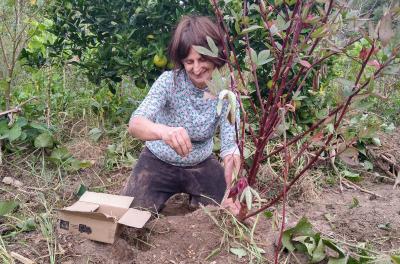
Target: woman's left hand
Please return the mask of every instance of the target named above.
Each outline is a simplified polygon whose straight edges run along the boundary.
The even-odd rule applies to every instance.
[[[241,205],[239,201],[237,200],[234,202],[232,198],[226,198],[222,201],[221,206],[221,207],[226,209],[230,211],[234,216],[237,216],[239,214]]]
[[[226,182],[227,188],[228,191],[231,187],[233,177],[233,173],[235,173],[237,174],[240,168],[240,157],[239,155],[231,154],[226,156],[225,156],[223,160],[224,166],[224,174]]]

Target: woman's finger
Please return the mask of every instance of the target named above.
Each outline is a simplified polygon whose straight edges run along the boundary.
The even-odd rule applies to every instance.
[[[188,148],[187,150],[186,145],[184,141],[179,133],[176,133],[174,136],[176,141],[178,145],[179,151],[181,156],[186,156],[188,153]]]
[[[183,146],[186,155],[190,153],[192,150],[192,145],[189,137],[187,131],[183,128],[184,129],[180,130],[180,138],[181,142],[180,142]]]
[[[176,151],[178,155],[182,156],[183,154],[179,144],[175,135],[176,134],[172,134],[171,137],[171,141],[172,145],[171,146],[175,151],[175,153]]]

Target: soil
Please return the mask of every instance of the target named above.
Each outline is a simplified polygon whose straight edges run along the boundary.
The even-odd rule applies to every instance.
[[[241,258],[231,253],[229,249],[245,247],[257,251],[250,243],[249,235],[239,233],[235,226],[235,222],[220,209],[216,207],[201,208],[195,211],[190,211],[186,195],[180,194],[170,199],[161,215],[152,219],[143,229],[123,228],[120,238],[112,245],[92,241],[68,234],[56,234],[57,243],[56,252],[58,263],[144,263],[250,263],[249,254]],[[311,195],[306,194],[312,190],[303,189],[303,195],[292,197],[286,208],[286,226],[290,227],[295,225],[302,216],[307,217],[312,224],[315,231],[338,242],[346,251],[354,248],[350,245],[367,245],[367,248],[382,254],[400,252],[400,187],[393,188],[394,179],[388,179],[382,171],[365,173],[363,181],[357,183],[364,191],[344,184],[341,192],[339,184],[314,186],[318,190]],[[27,170],[17,170],[11,166],[1,166],[0,178],[10,175],[23,182],[27,186],[38,186],[38,187],[16,189],[0,183],[0,194],[3,199],[16,199],[24,204],[24,208],[34,212],[43,211],[43,205],[38,198],[37,189],[43,193],[49,204],[59,208],[76,200],[74,193],[81,183],[94,189],[99,186],[111,193],[118,193],[124,181],[129,175],[131,169],[125,168],[109,172],[99,171],[105,147],[92,147],[86,144],[75,144],[70,149],[79,146],[79,158],[91,159],[95,165],[90,169],[69,176],[65,181],[66,189],[53,191],[50,186],[39,186],[35,179],[24,176]],[[48,242],[38,227],[36,231],[18,233],[13,237],[5,237],[8,252],[15,252],[39,263],[49,263]],[[277,212],[271,219],[260,214],[253,236],[254,241],[265,253],[260,254],[262,260],[252,259],[253,263],[273,263],[275,243],[279,234],[274,225],[282,212],[280,207],[270,209]],[[400,140],[398,132],[393,136],[381,136],[382,148],[389,150],[399,163],[399,152],[395,150]],[[291,256],[284,253],[282,259],[290,258],[286,263],[308,263],[304,256],[298,256],[297,262]],[[1,226],[5,219],[0,219],[0,234],[6,235],[11,233]],[[252,219],[247,224],[250,229],[256,219]],[[218,227],[212,219],[217,219]]]

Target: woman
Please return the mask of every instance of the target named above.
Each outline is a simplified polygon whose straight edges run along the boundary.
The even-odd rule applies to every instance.
[[[132,174],[121,194],[134,197],[134,206],[160,211],[168,198],[177,193],[188,193],[191,198],[190,204],[195,207],[200,203],[205,205],[215,202],[220,203],[231,183],[234,166],[238,167],[240,162],[237,146],[235,140],[235,128],[226,120],[227,103],[224,104],[222,115],[217,115],[216,110],[217,100],[208,91],[206,82],[210,80],[214,69],[222,67],[226,60],[222,50],[223,41],[218,26],[207,17],[195,16],[186,16],[178,23],[169,46],[169,56],[177,68],[173,71],[164,72],[154,83],[145,99],[133,114],[130,120],[128,129],[130,134],[139,139],[146,141],[146,147],[141,154]],[[198,53],[192,46],[198,45],[208,47],[206,36],[213,38],[219,50],[219,58],[207,57]],[[213,145],[213,137],[218,127],[220,127],[221,143],[221,154],[224,164],[224,169],[212,153]],[[226,199],[224,203],[235,214],[237,209],[230,199]]]

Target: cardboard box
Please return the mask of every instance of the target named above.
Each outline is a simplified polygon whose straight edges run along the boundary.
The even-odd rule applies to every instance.
[[[91,192],[86,191],[79,200],[72,205],[59,210],[58,215],[58,221],[57,225],[60,232],[69,232],[74,234],[78,234],[89,239],[109,243],[113,243],[119,234],[119,230],[121,225],[137,228],[142,228],[151,216],[151,212],[129,208],[134,198],[132,197]]]

